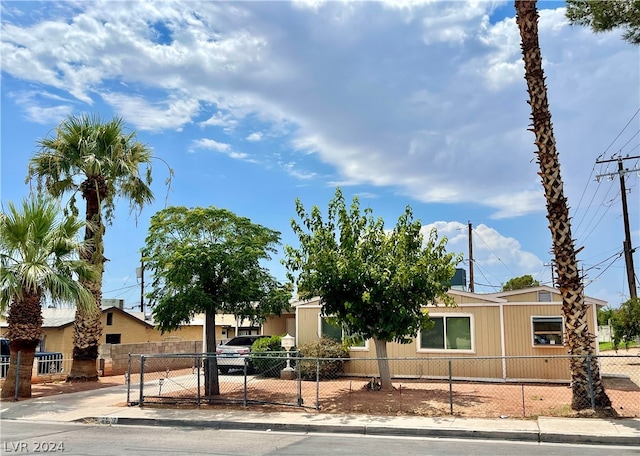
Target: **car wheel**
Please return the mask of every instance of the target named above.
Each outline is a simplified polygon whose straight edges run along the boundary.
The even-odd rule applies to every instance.
[[[230,368],[226,366],[220,366],[219,369],[220,373],[224,375],[228,374],[230,370]]]

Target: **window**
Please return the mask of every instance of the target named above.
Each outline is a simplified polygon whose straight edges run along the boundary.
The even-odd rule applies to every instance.
[[[329,338],[341,342],[346,339],[348,341],[351,348],[367,348],[366,341],[354,334],[350,334],[342,328],[342,326],[331,318],[325,317],[321,317],[320,326],[321,326],[320,331],[321,337]]]
[[[120,344],[121,342],[121,334],[106,334],[106,343],[109,344]]]
[[[109,326],[113,325],[113,314],[112,312],[108,312],[106,316],[106,325]]]
[[[420,331],[419,338],[419,349],[436,350],[473,350],[471,331],[471,316],[456,316],[431,316],[434,326],[426,330]]]
[[[533,346],[552,345],[563,346],[563,318],[554,316],[548,317],[532,317]]]

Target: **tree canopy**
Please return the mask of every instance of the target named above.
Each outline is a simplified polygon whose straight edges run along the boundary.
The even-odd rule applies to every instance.
[[[31,397],[31,374],[35,349],[42,333],[42,305],[45,298],[54,303],[75,304],[86,309],[96,308],[93,296],[78,280],[92,278],[95,274],[94,266],[79,258],[81,252],[87,248],[87,243],[79,240],[80,231],[85,225],[83,221],[73,217],[60,218],[60,210],[53,200],[45,197],[37,197],[30,199],[24,199],[20,207],[8,202],[8,210],[0,213],[0,311],[5,311],[8,305],[6,336],[10,339],[10,361],[6,379],[1,394],[3,398],[12,397],[17,393],[18,397]],[[18,352],[22,355],[18,366]]]
[[[569,20],[571,24],[576,24],[589,27],[595,32],[601,32],[608,31],[619,28],[624,29],[623,39],[631,44],[640,45],[640,0],[617,0],[613,1],[593,0],[567,0],[566,16]]]
[[[626,346],[634,339],[640,337],[640,298],[632,298],[622,304],[613,314],[612,322],[614,339],[614,347],[617,348],[621,342]]]
[[[513,278],[507,281],[502,287],[502,291],[510,291],[540,286],[539,281],[533,279],[533,275],[524,275],[522,276]]]
[[[261,320],[272,314],[280,314],[287,305],[291,296],[290,287],[280,283],[260,262],[269,260],[279,244],[280,233],[252,222],[227,210],[213,207],[203,208],[170,207],[156,213],[151,219],[146,245],[143,252],[146,269],[150,270],[153,276],[152,287],[149,297],[154,304],[154,316],[162,331],[174,330],[191,319],[196,313],[229,313],[241,318]]]
[[[296,210],[300,223],[292,219],[292,227],[300,242],[300,247],[285,246],[286,264],[290,280],[295,281],[300,298],[321,297],[323,315],[334,318],[342,324],[346,332],[359,335],[363,339],[374,338],[378,359],[386,358],[386,343],[392,341],[407,343],[414,339],[421,328],[428,326],[430,320],[424,306],[437,302],[452,303],[447,293],[460,256],[445,251],[446,239],[439,239],[435,230],[431,231],[427,239],[423,239],[421,221],[414,220],[411,208],[407,207],[391,231],[385,230],[383,220],[374,218],[370,208],[361,211],[358,199],[354,198],[351,206],[347,207],[342,193],[339,187],[329,205],[326,220],[316,205],[308,213],[300,201],[296,200]],[[382,388],[391,387],[388,366],[380,365]]]

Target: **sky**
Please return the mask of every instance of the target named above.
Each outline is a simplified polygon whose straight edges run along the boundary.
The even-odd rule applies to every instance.
[[[460,267],[469,270],[468,225],[472,226],[475,292],[496,292],[510,278],[530,274],[543,284],[551,285],[551,237],[530,124],[530,111],[513,2],[491,1],[246,1],[62,1],[1,1],[1,204],[27,197],[31,188],[25,181],[29,159],[37,152],[37,141],[51,136],[65,116],[88,113],[108,120],[118,115],[153,152],[154,202],[135,215],[122,200],[105,236],[104,298],[124,299],[126,308],[138,307],[143,286],[136,273],[151,216],[167,206],[220,206],[280,232],[282,245],[298,246],[291,227],[297,197],[307,209],[317,205],[324,213],[338,186],[349,202],[356,197],[391,229],[408,205],[427,231],[433,227],[448,240],[448,250],[464,255]],[[598,34],[567,23],[562,2],[539,2],[541,46],[552,117],[574,237],[587,294],[617,306],[629,298],[622,244],[625,236],[617,158],[640,156],[640,49],[621,40],[621,30]],[[639,159],[623,159],[632,244],[640,244]],[[282,249],[268,265],[275,277],[285,281]],[[165,185],[169,165],[175,173],[169,188]],[[635,254],[635,271],[640,274],[640,255]]]

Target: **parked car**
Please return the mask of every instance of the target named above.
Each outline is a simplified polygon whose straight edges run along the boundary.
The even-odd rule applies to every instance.
[[[37,364],[37,375],[60,373],[63,371],[63,355],[59,352],[36,352],[34,360]],[[0,338],[0,378],[5,378],[8,370],[10,355],[10,346],[9,339],[5,338]]]
[[[248,355],[251,351],[251,347],[257,340],[270,336],[262,335],[249,335],[245,336],[238,336],[230,339],[218,346],[216,350],[217,358],[217,363],[220,373],[226,374],[232,369],[244,369],[245,361],[247,364],[247,371],[252,373],[253,367]]]

